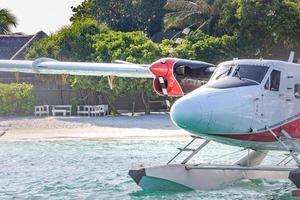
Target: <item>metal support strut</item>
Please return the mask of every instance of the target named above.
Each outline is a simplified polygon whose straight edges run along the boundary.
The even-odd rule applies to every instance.
[[[266,127],[268,130],[276,139],[289,153],[293,158],[299,167],[300,165],[300,161],[298,157],[295,153],[294,148],[297,149],[297,152],[300,152],[300,146],[295,142],[294,142],[292,137],[282,128],[281,127],[281,132],[284,136],[285,139],[290,140],[291,140],[291,142],[290,144],[293,148],[291,148],[280,138],[283,138],[279,136],[267,126]]]
[[[209,140],[205,140],[198,148],[194,149],[188,148],[194,141],[198,139],[203,139],[200,137],[196,136],[192,136],[193,139],[183,148],[178,148],[179,152],[166,164],[168,165],[179,156],[182,152],[187,151],[191,151],[192,153],[185,159],[181,163],[181,164],[185,164],[191,159],[202,149],[211,141]]]
[[[2,131],[0,128],[0,130],[0,137],[4,136],[7,132],[9,129],[10,126],[11,128],[11,125],[5,126],[1,126],[0,124],[0,127],[1,129],[3,127]]]

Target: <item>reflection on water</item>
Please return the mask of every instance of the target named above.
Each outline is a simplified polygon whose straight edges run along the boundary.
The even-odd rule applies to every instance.
[[[196,191],[176,193],[172,192],[148,193],[140,190],[131,179],[128,175],[128,170],[133,167],[142,164],[146,166],[164,164],[177,152],[176,147],[182,147],[187,141],[178,141],[71,141],[33,142],[0,142],[0,199],[103,199],[181,199],[185,198],[192,199],[275,199],[291,199],[290,191],[293,186],[289,181],[279,181],[273,182],[260,180],[254,181],[249,181],[245,180],[237,182],[228,187],[210,191]],[[196,159],[207,161],[214,157],[219,157],[223,154],[239,149],[214,143],[206,147]],[[236,155],[230,155],[236,159],[246,152],[241,152]],[[278,158],[275,153],[267,162]],[[224,162],[229,158],[223,158]]]

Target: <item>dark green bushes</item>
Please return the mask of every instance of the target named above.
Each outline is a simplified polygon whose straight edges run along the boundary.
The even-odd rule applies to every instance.
[[[33,86],[29,84],[15,84],[17,83],[9,84],[4,84],[0,83],[0,115],[13,115],[17,114],[20,115],[27,115],[32,113],[33,111],[35,99],[32,93]]]

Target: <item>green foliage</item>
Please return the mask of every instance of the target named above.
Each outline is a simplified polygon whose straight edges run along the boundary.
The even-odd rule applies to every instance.
[[[96,20],[101,23],[107,24],[112,30],[119,31],[143,31],[146,33],[151,35],[161,30],[164,13],[163,7],[167,0],[124,0],[126,1],[112,0],[109,1],[105,0],[85,0],[82,4],[77,7],[73,8],[74,14],[71,19],[73,21],[79,21],[86,18],[92,18]]]
[[[201,27],[189,35],[175,51],[172,56],[182,58],[200,60],[215,63],[237,57],[244,57],[263,56],[269,52],[274,44],[283,43],[287,46],[294,47],[300,44],[300,0],[227,0],[193,0],[189,1],[169,0],[166,8],[171,12],[166,15],[167,24],[168,28],[183,28],[194,24]],[[142,63],[149,64],[159,58],[169,56],[169,49],[175,42],[171,40],[165,40],[160,44],[153,43],[145,33],[153,34],[161,30],[161,23],[165,13],[164,6],[167,0],[127,0],[123,1],[115,0],[86,0],[77,7],[73,8],[72,25],[64,28],[56,34],[34,44],[27,52],[27,57],[32,59],[45,56],[64,61],[69,61],[113,62],[117,59],[135,63]],[[111,91],[106,77],[89,77],[77,76],[68,78],[72,87],[77,90],[87,90],[101,92],[113,107],[114,98],[123,95],[135,96],[140,94],[144,100],[153,95],[152,79],[115,78],[113,82],[114,87]],[[139,30],[142,32],[127,32]]]
[[[192,32],[176,50],[174,53],[174,56],[177,57],[189,59],[199,60],[213,63],[217,63],[224,60],[229,60],[237,55],[236,38],[231,36],[225,35],[221,37],[215,37],[209,36],[199,31],[195,31],[197,32]],[[168,49],[172,43],[173,42],[169,40],[165,40],[162,44],[164,50]]]
[[[216,25],[222,8],[226,0],[189,0],[191,1],[185,0],[169,0],[166,5],[166,9],[170,11],[165,15],[165,19],[164,21],[165,25],[165,29],[173,29],[171,28],[179,29],[183,29],[187,27],[196,27],[197,30],[202,30],[208,34],[212,35]]]
[[[102,62],[110,63],[117,59],[120,59],[136,63],[151,63],[161,57],[161,50],[158,44],[153,43],[143,32],[130,32],[126,33],[109,31],[108,28],[102,25],[98,25],[95,21],[86,20],[83,22],[75,21],[70,27],[66,27],[51,37],[36,43],[27,51],[27,57],[33,59],[44,56],[54,58],[60,60],[85,61]],[[110,90],[107,77],[96,77],[74,76],[69,76],[68,80],[73,88],[77,90],[97,91],[104,95],[113,107],[114,97],[125,95],[130,96],[141,95],[149,97],[154,95],[154,92],[152,88],[152,80],[146,79],[122,78],[114,78],[114,88]],[[57,76],[42,76],[43,79],[57,80]]]
[[[13,25],[15,28],[17,24],[17,20],[15,16],[11,13],[10,12],[9,10],[5,9],[0,9],[0,34],[7,34],[11,32],[11,28]]]
[[[0,115],[16,115],[14,114],[23,115],[27,115],[32,113],[33,112],[35,99],[32,93],[32,90],[33,86],[29,84],[4,84],[0,83]]]
[[[71,7],[73,14],[71,18],[70,19],[71,22],[80,21],[86,19],[93,18],[93,14],[95,5],[95,0],[84,0],[81,4],[76,7]]]
[[[40,57],[49,57],[63,61],[69,60],[76,61],[83,61],[90,60],[89,56],[94,52],[93,43],[94,42],[93,37],[96,34],[102,33],[106,33],[110,30],[106,26],[100,25],[95,21],[90,19],[85,20],[80,22],[79,21],[75,22],[70,26],[63,28],[56,34],[35,43],[27,51],[27,59],[34,59]]]
[[[130,62],[141,63],[150,63],[160,57],[161,51],[158,45],[151,41],[146,35],[141,32],[130,32],[126,33],[122,32],[110,32],[107,34],[99,34],[94,37],[95,42],[95,46],[96,52],[92,55],[97,61],[102,62],[111,62],[116,59],[120,59],[125,60]]]
[[[100,25],[95,21],[90,19],[86,19],[80,22],[79,21],[75,22],[70,26],[62,28],[58,33],[49,37],[34,43],[29,49],[27,49],[26,55],[27,59],[35,59],[41,57],[48,57],[62,61],[87,61],[91,60],[90,56],[95,52],[94,46],[94,41],[93,36],[96,34],[109,32],[109,29],[105,25]],[[64,81],[62,81],[62,77],[51,75],[40,75],[40,79],[44,81],[53,81],[60,85],[65,85]]]
[[[161,56],[161,50],[158,45],[152,42],[146,35],[141,32],[130,32],[126,33],[120,32],[110,32],[105,34],[98,34],[94,36],[94,43],[95,53],[91,56],[94,61],[101,62],[112,62],[117,59],[125,60],[125,61],[137,63],[151,63]],[[127,95],[132,96],[136,94],[145,94],[149,96],[154,95],[152,84],[152,80],[137,78],[115,78],[113,82],[114,88],[110,90],[107,78],[99,77],[85,77],[81,76],[75,78],[72,83],[72,87],[76,89],[85,88],[100,92],[112,100],[117,96]]]
[[[276,0],[266,1],[250,0],[246,1],[242,0],[229,0],[224,7],[219,24],[220,29],[225,33],[238,36],[238,44],[248,56],[262,56],[268,53],[273,46],[275,44],[279,42],[287,44],[288,46],[292,46],[299,44],[300,38],[300,17],[300,2],[296,0]]]
[[[277,41],[280,41],[292,48],[300,45],[300,1],[296,0],[292,1],[293,0],[285,0],[283,1],[282,1],[281,5],[277,13],[279,15],[278,16],[274,22],[273,27],[277,36]]]
[[[116,32],[111,32],[107,34],[98,34],[95,38],[96,42],[95,44],[96,52],[93,56],[97,61],[102,62],[110,62],[116,59],[121,59],[129,62],[140,63],[151,63],[156,60],[161,56],[161,50],[158,45],[151,41],[146,35],[141,32],[132,32],[128,33]],[[118,78],[113,82],[116,86],[113,90],[116,95],[131,95],[141,93],[146,93],[149,95],[153,95],[152,80],[143,79],[125,78]],[[106,89],[104,87],[103,93]]]

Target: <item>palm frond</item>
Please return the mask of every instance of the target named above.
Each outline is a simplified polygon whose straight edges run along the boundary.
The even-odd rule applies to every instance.
[[[5,9],[0,9],[0,33],[2,34],[6,34],[10,32],[10,30],[11,26],[15,26],[15,28],[17,24],[17,20],[16,17],[12,14],[11,14],[9,10]]]
[[[181,28],[189,27],[193,25],[201,24],[205,21],[207,20],[207,16],[205,13],[199,12],[192,12],[182,11],[180,12],[175,12],[166,14],[165,19],[164,17],[165,29],[168,30],[174,28],[183,29]]]
[[[226,3],[226,0],[215,0],[214,2],[211,6],[210,5],[211,15],[215,15],[221,12],[224,4]]]
[[[166,5],[165,6],[166,9],[173,11],[196,11],[198,10],[198,6],[197,3],[191,2],[193,1],[181,0],[168,0]]]

